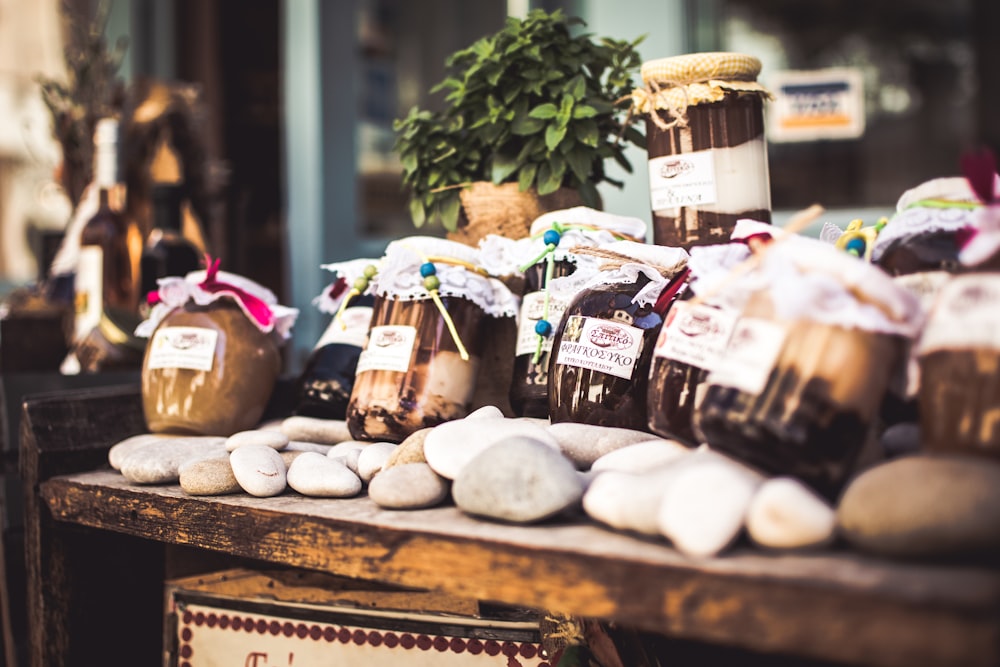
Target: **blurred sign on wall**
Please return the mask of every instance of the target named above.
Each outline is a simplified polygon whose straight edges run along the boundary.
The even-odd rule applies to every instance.
[[[861,70],[852,68],[832,68],[815,70],[789,70],[772,73],[767,82],[775,97],[768,110],[768,138],[775,142],[805,142],[821,140],[846,140],[859,138],[864,134],[865,122],[863,80]]]

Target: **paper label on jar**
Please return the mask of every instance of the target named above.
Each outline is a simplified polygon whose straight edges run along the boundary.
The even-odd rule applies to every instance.
[[[373,310],[371,306],[355,306],[346,309],[332,320],[315,346],[314,351],[331,344],[343,344],[355,346],[360,348],[364,347],[371,321]]]
[[[895,283],[904,287],[916,295],[919,299],[924,312],[929,312],[939,292],[945,284],[954,278],[954,274],[944,271],[928,271],[898,276],[893,279]]]
[[[161,327],[157,329],[150,344],[149,356],[147,362],[147,369],[183,369],[211,371],[214,363],[218,334],[217,330],[198,327],[177,326],[173,327]]]
[[[103,252],[101,246],[89,245],[80,247],[74,281],[75,317],[75,337],[78,341],[99,325],[103,308]]]
[[[693,305],[686,302],[679,302],[674,304],[668,313],[654,349],[654,356],[672,360],[710,371],[714,370],[725,349],[739,315],[735,310],[717,308],[699,304]]]
[[[724,351],[715,368],[707,378],[708,384],[734,388],[748,394],[760,394],[764,389],[784,344],[787,333],[785,326],[770,321],[754,318],[744,317],[737,321]]]
[[[567,318],[562,334],[556,363],[599,371],[625,379],[631,379],[640,354],[643,340],[643,330],[635,327],[607,320],[577,315],[572,315]]]
[[[681,207],[697,207],[715,204],[718,199],[715,168],[714,151],[708,150],[658,157],[649,160],[649,173],[651,204],[652,210],[658,212]]]
[[[397,325],[372,326],[367,345],[359,357],[356,370],[357,374],[368,371],[377,370],[404,372],[408,370],[416,338],[416,328],[411,326]]]
[[[972,349],[1000,350],[1000,279],[984,276],[956,278],[940,292],[930,319],[925,327],[919,346],[919,354],[922,355],[941,350]]]
[[[536,353],[539,337],[535,330],[538,320],[545,319],[552,325],[554,334],[568,303],[550,294],[547,318],[545,314],[545,292],[534,292],[525,295],[522,300],[518,328],[518,333],[515,351],[515,356],[519,356]],[[544,336],[542,340],[542,351],[547,352],[551,350],[554,336]]]

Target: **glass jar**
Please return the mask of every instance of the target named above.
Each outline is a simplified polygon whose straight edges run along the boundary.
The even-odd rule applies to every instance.
[[[743,218],[771,222],[769,174],[764,134],[763,101],[770,94],[755,80],[762,67],[758,58],[736,53],[696,53],[644,62],[641,72],[645,87],[633,91],[634,110],[645,115],[654,244],[689,248],[693,246],[726,242],[737,220]]]
[[[682,249],[647,247],[648,252],[642,260],[634,259],[618,268],[603,270],[569,302],[553,342],[554,357],[549,370],[549,411],[552,422],[574,422],[647,431],[647,381],[654,345],[663,319],[677,295],[684,288],[686,254]],[[636,250],[639,244],[620,242],[597,249]],[[649,264],[649,257],[657,253],[664,259]]]
[[[732,285],[719,293],[713,288],[721,281],[727,280],[732,269],[750,255],[747,246],[741,243],[693,247],[689,261],[689,287],[668,312],[654,348],[648,383],[648,401],[649,429],[658,435],[676,439],[691,445],[698,444],[692,425],[692,412],[703,396],[707,377],[722,356],[742,306],[738,297],[743,293],[738,285]],[[704,291],[710,295],[704,299],[690,299]]]
[[[552,336],[538,336],[536,325],[543,319],[558,326],[568,303],[559,298],[549,295],[547,316],[545,312],[546,293],[543,288],[547,269],[547,263],[543,261],[530,266],[525,272],[525,292],[523,296],[519,315],[515,354],[509,398],[514,414],[521,417],[549,418],[548,375],[552,346]],[[566,260],[553,262],[552,279],[570,275],[575,269],[575,264]]]
[[[517,301],[502,282],[485,274],[478,263],[478,250],[463,244],[430,237],[411,237],[390,243],[371,283],[375,298],[370,333],[357,364],[355,380],[347,410],[347,425],[354,439],[400,442],[415,431],[466,416],[470,410],[483,352],[483,337],[491,317],[514,317]]]
[[[518,416],[545,418],[549,416],[548,379],[553,333],[574,292],[564,293],[550,289],[550,283],[574,274],[574,284],[580,285],[597,270],[596,263],[572,254],[572,248],[593,247],[618,240],[645,241],[646,222],[637,218],[612,214],[587,207],[581,206],[546,213],[533,220],[528,238],[513,240],[491,234],[481,244],[484,261],[497,266],[501,274],[523,274],[524,282],[509,395],[513,413]]]
[[[167,315],[153,333],[144,358],[141,382],[144,414],[151,432],[226,436],[254,427],[260,420],[272,392],[281,367],[280,353],[273,339],[253,325],[237,305],[220,301],[206,306],[188,303]]]
[[[932,451],[968,453],[1000,458],[1000,420],[995,419],[1000,410],[1000,273],[978,273],[955,277],[940,290],[919,344],[918,361],[922,381],[918,393],[921,441],[923,448]]]
[[[916,298],[879,270],[823,243],[800,238],[801,243],[788,240],[771,243],[753,291],[717,366],[708,376],[704,399],[695,411],[693,422],[700,440],[775,475],[794,475],[832,500],[850,474],[877,415],[893,374],[904,361],[909,339],[916,333],[921,312]]]
[[[141,382],[144,413],[149,429],[154,432],[225,436],[255,427],[263,415],[281,368],[280,347],[287,339],[299,311],[279,305],[273,293],[254,282],[237,275],[219,272],[217,259],[207,270],[159,280],[158,290],[151,295],[152,308],[147,319],[136,328],[136,336],[150,338],[143,360]]]

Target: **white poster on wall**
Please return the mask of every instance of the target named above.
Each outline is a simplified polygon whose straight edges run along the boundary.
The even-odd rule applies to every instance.
[[[775,72],[768,79],[768,85],[775,97],[768,109],[768,138],[773,142],[802,142],[822,140],[845,140],[856,139],[864,135],[865,125],[863,77],[860,68],[831,68],[816,70],[791,70]]]

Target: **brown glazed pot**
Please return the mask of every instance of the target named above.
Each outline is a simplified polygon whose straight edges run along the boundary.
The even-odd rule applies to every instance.
[[[255,427],[259,422],[272,392],[281,367],[280,352],[272,338],[258,329],[235,303],[227,300],[220,300],[204,307],[190,303],[171,312],[159,325],[151,338],[144,357],[142,375],[142,395],[144,414],[150,431],[184,434],[225,436]],[[150,368],[150,359],[158,342],[157,335],[171,327],[191,327],[217,333],[214,355],[210,371],[176,367],[164,368]]]

